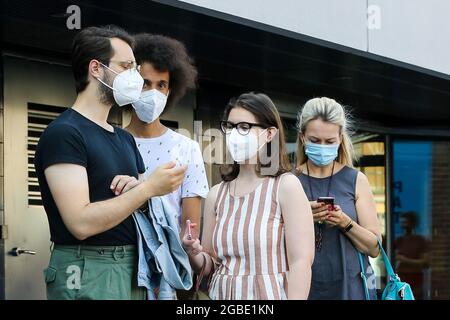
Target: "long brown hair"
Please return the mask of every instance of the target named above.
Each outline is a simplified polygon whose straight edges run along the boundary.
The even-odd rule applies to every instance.
[[[262,176],[261,171],[261,167],[270,167],[275,160],[278,165],[277,169],[273,172],[268,174],[264,174],[264,176],[271,176],[275,177],[287,172],[291,171],[292,167],[286,152],[284,131],[280,116],[276,107],[272,101],[266,94],[250,92],[241,95],[237,98],[232,98],[229,102],[224,111],[223,119],[227,120],[232,109],[238,107],[245,109],[254,115],[260,125],[264,128],[268,128],[273,127],[277,128],[277,132],[270,143],[269,141],[260,151],[267,155],[272,149],[272,140],[277,142],[279,147],[277,154],[270,154],[270,164],[261,165],[258,153],[258,162],[256,168],[256,172],[258,176]],[[233,164],[225,164],[221,166],[220,171],[223,181],[232,181],[238,176],[240,168],[238,163],[234,162]]]

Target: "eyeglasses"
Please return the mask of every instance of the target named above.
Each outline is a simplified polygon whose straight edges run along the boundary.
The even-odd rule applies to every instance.
[[[123,68],[129,70],[135,70],[138,72],[140,72],[141,65],[137,65],[137,62],[132,60],[119,61],[117,60],[109,60],[109,62],[113,62],[116,63]]]
[[[250,131],[252,127],[258,127],[265,128],[265,127],[259,124],[246,122],[232,123],[232,122],[224,120],[220,122],[220,126],[223,133],[227,134],[227,135],[231,133],[233,128],[236,128],[239,134],[243,135],[247,135]]]

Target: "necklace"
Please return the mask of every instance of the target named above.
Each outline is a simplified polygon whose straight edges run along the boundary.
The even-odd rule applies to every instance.
[[[315,244],[317,251],[320,251],[322,247],[323,237],[323,221],[319,221],[317,229],[315,233]],[[311,198],[313,202],[315,198],[316,199],[313,194],[312,187],[311,179],[309,169],[308,162],[306,162],[306,166],[310,195],[310,200]],[[327,197],[329,196],[331,187],[331,184],[334,172],[335,165],[335,161],[333,161],[333,164],[331,174],[328,180],[327,193]]]

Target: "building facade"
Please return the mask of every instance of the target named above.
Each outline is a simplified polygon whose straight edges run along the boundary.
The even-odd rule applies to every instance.
[[[0,299],[35,299],[46,298],[42,272],[48,262],[50,244],[48,227],[33,166],[34,150],[41,133],[54,118],[74,102],[75,93],[70,66],[70,43],[79,28],[95,25],[116,24],[132,32],[147,32],[171,36],[185,43],[199,70],[198,88],[190,93],[163,118],[170,127],[182,129],[203,144],[207,158],[213,130],[218,128],[224,107],[230,98],[248,91],[265,92],[274,100],[281,113],[287,132],[288,151],[294,155],[296,139],[296,113],[304,102],[312,97],[329,96],[350,107],[356,120],[356,133],[353,138],[360,160],[355,165],[368,176],[375,196],[384,244],[392,260],[416,289],[416,296],[423,299],[450,299],[450,241],[447,234],[450,229],[450,110],[448,103],[450,96],[450,43],[443,38],[450,33],[450,23],[446,17],[450,3],[444,0],[421,1],[357,0],[342,1],[270,0],[227,1],[197,0],[182,1],[116,0],[101,4],[90,0],[70,1],[1,1],[0,125]],[[395,260],[399,250],[415,252],[416,267],[407,269]],[[207,161],[207,169],[210,186],[219,182],[218,164]],[[118,110],[113,110],[110,117],[112,123],[126,126],[129,116]],[[378,258],[373,263],[382,286],[384,270]],[[35,255],[22,254],[15,257],[16,247],[36,251]],[[413,234],[405,249],[404,238],[408,223]]]

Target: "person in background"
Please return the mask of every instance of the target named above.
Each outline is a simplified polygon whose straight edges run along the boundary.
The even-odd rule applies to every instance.
[[[415,299],[425,299],[423,290],[424,282],[424,272],[429,266],[429,243],[426,238],[420,235],[416,234],[415,229],[417,225],[417,213],[411,211],[400,214],[400,225],[405,233],[394,241],[395,252],[396,270],[401,280],[411,284]]]
[[[363,264],[370,279],[374,275],[367,256],[376,257],[379,253],[377,238],[381,240],[381,236],[374,199],[367,177],[353,168],[354,151],[349,133],[351,129],[348,116],[342,106],[333,99],[323,97],[308,100],[298,113],[298,139],[297,164],[298,176],[309,200],[315,224],[316,251],[312,272],[312,281],[309,299],[341,299],[345,300],[366,299],[361,274],[358,251],[363,254]],[[334,197],[334,205],[316,201],[320,197]],[[375,281],[369,284],[370,298],[374,299],[376,294]]]
[[[294,299],[306,299],[309,293],[311,277],[311,267],[314,257],[314,245],[313,222],[311,209],[301,185],[296,177],[290,172],[291,166],[286,155],[284,131],[278,111],[269,97],[260,93],[246,93],[230,101],[225,110],[221,128],[226,137],[227,148],[234,161],[232,165],[226,165],[222,173],[223,182],[213,187],[206,198],[202,241],[185,233],[183,238],[183,242],[190,257],[192,267],[197,274],[212,275],[208,293],[211,299],[239,300]]]

